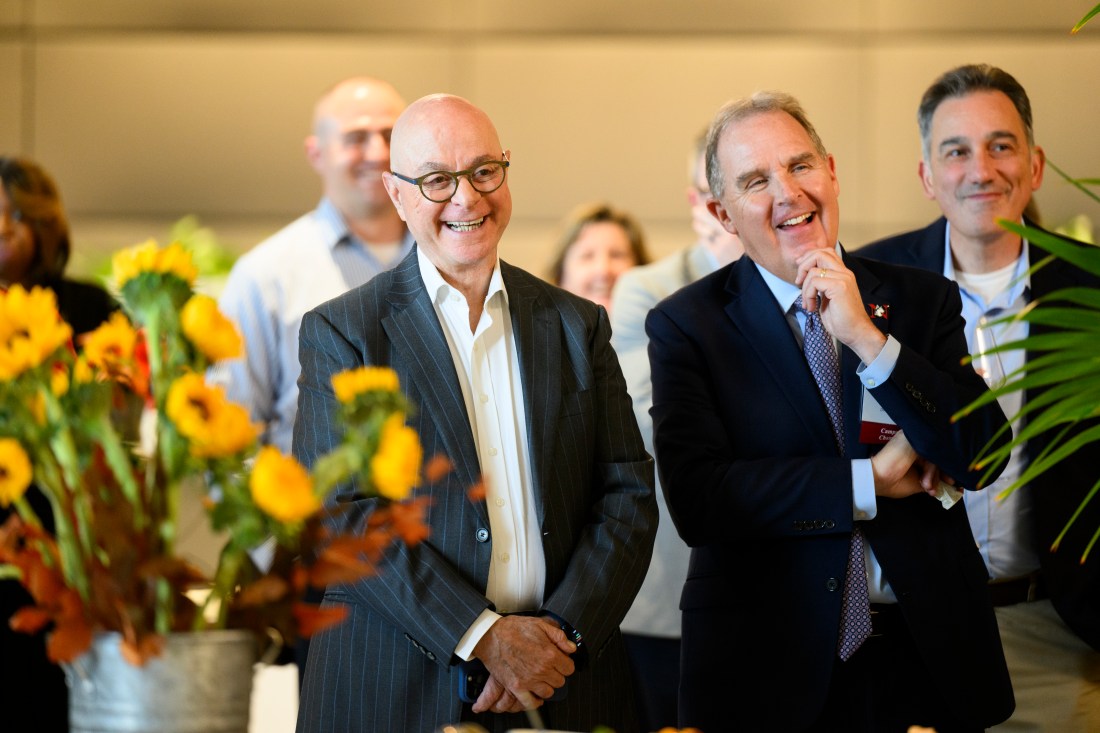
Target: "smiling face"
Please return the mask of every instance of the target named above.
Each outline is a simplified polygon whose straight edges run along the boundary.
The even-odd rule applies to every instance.
[[[1023,121],[1008,96],[999,91],[979,91],[962,96],[945,98],[936,109],[932,117],[928,143],[928,156],[920,165],[921,181],[927,196],[936,201],[951,224],[953,247],[965,243],[980,245],[1010,240],[1015,248],[1020,240],[997,225],[999,217],[1018,222],[1033,192],[1041,185],[1043,169],[1043,151],[1029,145]]]
[[[448,280],[467,279],[469,272],[488,273],[495,266],[498,244],[510,220],[512,204],[507,178],[497,190],[487,194],[476,192],[467,177],[460,178],[456,192],[449,202],[433,203],[422,195],[417,185],[400,180],[387,173],[384,178],[390,198],[415,238],[419,249]],[[414,102],[396,123],[392,140],[391,169],[412,178],[434,171],[457,171],[470,169],[485,161],[501,160],[504,155],[495,128],[484,112],[459,97],[437,95]]]
[[[807,251],[836,246],[839,227],[839,185],[832,156],[822,157],[805,129],[788,112],[767,111],[753,114],[729,124],[719,140],[718,161],[724,183],[722,197],[707,204],[726,230],[739,236],[746,254],[755,262],[780,278],[793,283],[797,274],[796,260]]]
[[[620,225],[611,221],[596,221],[585,225],[567,251],[563,261],[561,287],[566,290],[609,308],[611,290],[618,277],[629,268],[637,264],[628,235]]]
[[[389,210],[391,205],[380,175],[389,167],[391,129],[406,104],[392,87],[381,81],[365,78],[348,80],[338,85],[318,103],[314,119],[314,134],[306,139],[307,158],[322,180],[324,193],[344,215],[356,218],[373,216]]]

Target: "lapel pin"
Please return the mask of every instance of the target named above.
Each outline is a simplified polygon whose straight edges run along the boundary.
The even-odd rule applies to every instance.
[[[869,310],[869,314],[872,319],[876,318],[889,319],[889,310],[890,306],[887,304],[877,304],[869,303],[867,306]]]

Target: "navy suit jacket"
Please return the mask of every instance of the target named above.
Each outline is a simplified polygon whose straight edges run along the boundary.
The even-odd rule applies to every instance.
[[[440,482],[422,489],[433,500],[427,517],[431,538],[415,547],[391,546],[375,577],[326,589],[325,603],[347,605],[351,617],[313,639],[306,667],[298,731],[427,731],[471,717],[456,696],[453,648],[482,611],[492,605],[485,595],[493,544],[484,501],[472,502],[467,492],[479,479],[480,469],[469,419],[446,338],[420,274],[415,250],[396,268],[306,314],[301,331],[302,374],[293,453],[308,466],[340,440],[330,376],[342,370],[367,364],[392,366],[416,411],[408,420],[419,432],[426,456],[441,454],[454,462],[454,471]],[[607,311],[501,262],[520,365],[537,514],[546,558],[544,607],[580,630],[589,649],[589,666],[569,677],[567,698],[542,707],[545,722],[555,728],[588,730],[600,723],[626,730],[635,727],[625,653],[618,627],[646,573],[657,522],[652,460],[644,450],[620,368],[609,343]],[[338,490],[330,502],[344,509],[343,526],[357,527],[375,505],[348,486]],[[528,726],[525,716],[485,714],[478,721],[493,731]]]
[[[838,627],[853,519],[851,459],[870,456],[871,447],[858,442],[862,386],[855,373],[860,359],[847,347],[840,350],[847,455],[839,456],[824,403],[789,324],[754,263],[745,257],[660,302],[647,319],[653,376],[655,445],[661,481],[677,528],[694,552],[682,596],[683,638],[680,723],[710,730],[730,712],[745,730],[802,730],[820,714],[837,656]],[[878,498],[876,519],[861,523],[934,680],[966,683],[976,688],[954,698],[958,718],[984,726],[1006,719],[1015,705],[986,585],[987,575],[961,504],[947,510],[923,493],[900,500]],[[917,450],[971,487],[979,480],[969,462],[1006,419],[996,406],[953,424],[949,416],[986,390],[980,377],[959,363],[966,350],[957,286],[941,277],[844,256],[867,304],[888,306],[888,315],[872,321],[902,344],[891,379],[871,390]]]
[[[1100,470],[1092,452],[1079,450],[1039,477],[1028,487],[1034,506],[1036,547],[1054,606],[1068,626],[1095,649],[1100,650],[1100,553],[1094,552],[1084,566],[1079,559],[1092,534],[1100,524],[1100,500],[1092,500],[1056,553],[1050,547],[1091,488],[1100,478]],[[946,219],[941,217],[926,228],[881,240],[861,248],[858,253],[869,258],[917,267],[942,273],[946,246]],[[1057,290],[1068,287],[1100,287],[1100,279],[1063,260],[1056,258],[1031,275],[1030,300],[1042,298]],[[1032,461],[1046,449],[1054,435],[1050,433],[1028,443],[1027,454]],[[1029,261],[1034,266],[1048,253],[1029,243]],[[1026,399],[1033,401],[1043,390],[1034,388],[1026,391]],[[1051,328],[1037,325],[1030,330],[1034,334],[1050,333]]]

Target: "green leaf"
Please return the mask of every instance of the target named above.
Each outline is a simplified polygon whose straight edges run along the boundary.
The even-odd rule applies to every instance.
[[[1071,30],[1071,34],[1075,34],[1081,30],[1091,19],[1100,12],[1100,4],[1095,6],[1080,20],[1075,25]]]
[[[1018,234],[1026,239],[1034,245],[1092,274],[1100,276],[1100,248],[1093,246],[1083,246],[1066,241],[1055,235],[1040,229],[1024,226],[1016,222],[1001,219],[997,221],[1001,227]]]

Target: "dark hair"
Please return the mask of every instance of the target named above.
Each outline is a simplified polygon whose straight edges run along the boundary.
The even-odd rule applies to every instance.
[[[921,100],[917,115],[922,144],[923,155],[927,161],[931,151],[931,126],[934,113],[945,99],[965,96],[978,91],[999,91],[1010,99],[1020,116],[1024,126],[1029,146],[1034,146],[1034,139],[1031,104],[1026,92],[1022,86],[1012,75],[997,67],[987,64],[970,64],[954,68],[941,75],[925,92]]]
[[[644,236],[641,227],[633,217],[624,211],[616,209],[609,204],[600,202],[582,205],[573,211],[566,219],[564,232],[559,239],[556,257],[550,269],[550,278],[556,286],[562,282],[565,258],[570,248],[579,237],[585,226],[592,223],[607,222],[619,225],[626,233],[636,265],[649,264],[650,258],[645,246]]]
[[[23,279],[25,285],[41,284],[60,278],[68,262],[71,251],[69,227],[57,187],[52,177],[39,165],[25,158],[11,157],[0,157],[0,182],[11,203],[13,214],[30,228],[35,251],[29,268]]]
[[[772,112],[785,112],[795,119],[808,134],[816,150],[824,160],[829,156],[818,134],[809,120],[804,110],[794,97],[786,93],[774,91],[761,91],[751,96],[728,102],[717,112],[708,132],[706,147],[706,171],[711,193],[715,198],[720,198],[724,191],[724,182],[718,158],[718,148],[722,135],[731,124],[757,114]]]

